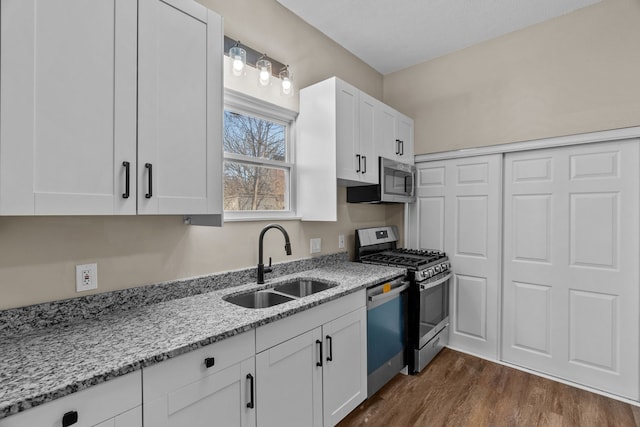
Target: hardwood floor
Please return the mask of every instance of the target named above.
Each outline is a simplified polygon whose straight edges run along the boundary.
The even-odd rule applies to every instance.
[[[640,408],[504,366],[445,348],[418,376],[398,375],[377,393],[362,404],[340,423],[337,427],[366,426],[378,427],[441,426],[560,426],[600,427],[604,426],[619,427],[640,425]]]

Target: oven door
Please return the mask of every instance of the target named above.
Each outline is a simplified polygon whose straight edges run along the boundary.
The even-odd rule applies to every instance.
[[[417,284],[419,288],[418,299],[419,297],[419,306],[418,313],[419,317],[418,340],[418,348],[422,348],[442,330],[449,322],[449,281],[452,276],[452,272],[447,272]]]

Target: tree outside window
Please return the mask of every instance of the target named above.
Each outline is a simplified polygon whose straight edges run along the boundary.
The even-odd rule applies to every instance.
[[[225,154],[224,175],[224,210],[229,211],[289,211],[289,186],[290,166],[287,162],[287,125],[232,111],[224,111],[224,150]]]

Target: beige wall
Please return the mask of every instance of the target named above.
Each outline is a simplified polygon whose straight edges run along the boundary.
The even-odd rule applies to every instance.
[[[600,3],[548,21],[413,67],[384,76],[384,101],[415,119],[416,154],[490,145],[640,125],[640,0],[605,0]]]
[[[257,244],[259,232],[266,222],[241,222],[227,223],[221,228],[186,226],[178,216],[130,217],[0,217],[0,309],[4,309],[83,295],[75,293],[75,265],[96,262],[98,267],[99,292],[253,266],[257,264]],[[285,10],[274,0],[202,0],[204,4],[224,16],[227,34],[290,65],[295,73],[296,86],[302,87],[333,75],[339,76],[378,98],[382,96],[382,76],[324,36]],[[337,252],[338,234],[345,234],[347,249],[353,249],[353,231],[357,228],[384,224],[388,221],[401,221],[401,207],[393,207],[345,204],[346,192],[342,188],[338,193],[338,221],[334,223],[309,223],[297,221],[279,221],[288,231],[292,240],[293,256],[285,257],[283,237],[276,231],[268,231],[265,240],[265,254],[276,262],[309,257],[309,238],[322,237],[322,254]]]

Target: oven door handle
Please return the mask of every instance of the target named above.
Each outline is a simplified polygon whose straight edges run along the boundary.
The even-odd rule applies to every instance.
[[[368,296],[368,302],[376,303],[387,299],[391,299],[411,286],[407,283],[400,286],[388,292],[375,295]]]
[[[451,272],[444,277],[432,283],[429,283],[425,285],[420,285],[420,292],[425,291],[432,288],[437,286],[445,282],[450,279],[453,275],[453,273]]]

